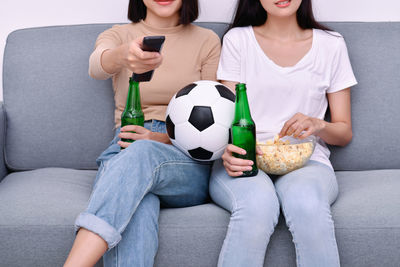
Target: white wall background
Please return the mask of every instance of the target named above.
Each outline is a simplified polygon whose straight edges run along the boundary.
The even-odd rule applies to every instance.
[[[33,1],[29,0],[0,0],[0,74],[2,70],[3,53],[7,35],[13,30],[22,28],[55,25],[95,23],[114,23],[127,22],[127,8],[129,0],[37,0]],[[369,0],[313,0],[315,15],[317,20],[324,21],[400,21],[400,0],[387,0],[383,1]],[[200,4],[200,14],[199,21],[207,21],[230,22],[232,14],[235,8],[237,0],[199,0]],[[2,89],[2,74],[0,77],[0,102],[3,98]]]

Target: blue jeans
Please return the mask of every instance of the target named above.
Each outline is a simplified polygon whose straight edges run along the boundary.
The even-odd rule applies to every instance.
[[[233,178],[229,176],[222,165],[223,161],[219,160],[214,163],[210,180],[210,193],[212,200],[231,213],[228,229],[219,257],[218,263],[219,267],[263,266],[267,245],[277,223],[281,207],[295,245],[297,266],[312,267],[335,267],[340,266],[338,251],[334,231],[334,226],[330,210],[330,206],[335,200],[338,194],[338,187],[334,171],[329,167],[319,162],[311,161],[304,167],[279,177],[270,177],[260,170],[257,176],[246,178]]]
[[[137,140],[127,148],[121,151],[117,143],[117,132],[116,137],[98,159],[99,169],[87,209],[78,216],[75,223],[76,229],[83,227],[97,234],[107,242],[109,250],[103,257],[105,266],[153,266],[158,244],[158,219],[160,203],[167,207],[183,207],[202,204],[208,201],[208,185],[211,166],[211,162],[200,162],[192,160],[174,146],[146,140]],[[145,127],[153,131],[165,132],[165,123],[159,121],[145,122]]]

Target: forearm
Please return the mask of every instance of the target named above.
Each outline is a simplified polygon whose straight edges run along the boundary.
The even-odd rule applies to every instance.
[[[352,127],[348,123],[342,122],[329,122],[322,120],[320,120],[321,125],[322,125],[321,129],[316,135],[320,137],[322,140],[331,145],[344,146],[348,144],[351,141],[352,137]]]
[[[122,51],[124,45],[122,45],[111,49],[106,50],[102,53],[101,58],[101,65],[104,70],[108,73],[113,74],[118,73],[122,68],[123,67],[121,63],[122,62],[121,57],[121,49]]]

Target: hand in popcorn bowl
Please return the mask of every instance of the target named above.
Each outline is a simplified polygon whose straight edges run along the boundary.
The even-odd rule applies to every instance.
[[[257,155],[257,167],[268,174],[279,175],[283,175],[304,166],[310,158],[314,150],[316,141],[315,136],[310,136],[304,139],[297,139],[293,137],[287,136],[281,138],[277,135],[272,139],[268,140],[264,143],[257,141],[257,145],[263,153],[262,155]]]

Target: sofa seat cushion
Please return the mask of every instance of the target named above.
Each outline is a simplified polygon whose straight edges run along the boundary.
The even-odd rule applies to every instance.
[[[342,266],[356,267],[397,266],[400,261],[400,203],[400,170],[376,170],[374,171],[344,171],[336,173],[340,190],[339,197],[332,207],[332,212],[335,223],[336,234]],[[156,266],[215,266],[226,232],[229,221],[229,213],[213,204],[209,204],[194,207],[179,209],[163,209],[160,216],[160,247],[156,260]],[[282,216],[280,216],[279,222],[271,238],[266,255],[265,266],[284,267],[295,266],[295,252],[291,235]]]
[[[400,169],[394,170],[349,171],[336,172],[339,184],[339,197],[332,207],[336,231],[337,241],[339,245],[339,253],[347,266],[399,266],[400,256]]]
[[[9,174],[0,184],[0,235],[3,239],[0,243],[0,257],[5,266],[61,266],[66,257],[74,238],[73,225],[76,215],[85,208],[96,172],[57,168],[49,168]],[[400,232],[400,170],[377,170],[375,171],[336,172],[340,190],[339,196],[332,208],[342,266],[395,266],[400,260],[399,248]],[[156,259],[156,266],[215,266],[226,232],[229,221],[229,213],[210,202],[204,205],[177,209],[163,209],[160,214],[159,250]],[[277,228],[271,238],[266,257],[265,266],[295,266],[295,254],[291,236],[281,215]]]
[[[0,235],[1,239],[0,252],[1,266],[61,266],[71,248],[74,238],[73,224],[78,213],[84,209],[88,200],[96,173],[96,171],[86,171],[58,168],[47,168],[30,171],[10,173],[0,184]]]
[[[336,172],[339,184],[339,196],[333,207],[333,211],[336,225],[337,228],[344,229],[400,229],[400,170],[373,170],[371,171],[346,171]]]
[[[79,211],[84,209],[91,191],[96,171],[88,171],[58,168],[45,168],[31,171],[19,172],[12,173],[3,180],[0,187],[0,211],[3,216],[0,219],[1,225],[20,226],[27,227],[32,226],[63,225],[70,226],[73,222]]]
[[[332,214],[335,224],[336,237],[342,266],[354,267],[399,266],[400,256],[400,170],[374,170],[372,171],[344,171],[336,172],[337,179],[339,184],[339,195],[332,207]],[[295,266],[295,254],[291,236],[282,217],[281,217],[274,233],[271,238],[267,252],[265,266]]]
[[[155,262],[155,266],[170,267],[205,266],[217,266],[218,257],[226,234],[229,218],[229,213],[223,209],[212,203],[202,205],[184,208],[172,209],[162,209],[160,214],[159,223],[159,248]]]

